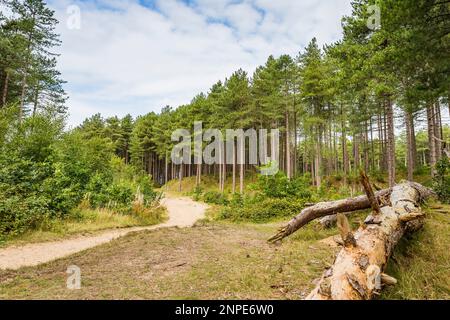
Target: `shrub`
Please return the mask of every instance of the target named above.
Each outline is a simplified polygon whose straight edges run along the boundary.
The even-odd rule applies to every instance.
[[[273,176],[259,176],[258,181],[251,188],[255,190],[261,194],[265,198],[279,198],[292,197],[306,199],[310,198],[312,194],[310,190],[310,180],[308,176],[301,176],[294,179],[289,180],[284,173],[280,172]]]
[[[372,180],[379,183],[386,183],[385,175],[380,171],[378,170],[373,170],[370,172],[370,176],[371,180]],[[359,183],[359,177],[358,175],[357,180]]]
[[[234,221],[248,221],[258,223],[263,223],[279,218],[291,217],[299,213],[304,208],[304,202],[301,200],[295,200],[287,198],[269,198],[262,201],[254,202],[252,201],[244,203],[244,205],[236,205],[225,207],[219,214],[219,219],[222,219]]]
[[[203,199],[206,203],[220,205],[228,205],[229,202],[226,196],[222,193],[214,191],[208,191],[210,192],[206,192],[203,196]]]
[[[56,200],[45,186],[45,182],[52,174],[51,166],[47,163],[39,163],[24,159],[14,153],[7,155],[0,153],[0,237],[11,235],[17,235],[34,228],[45,221],[58,215],[53,206]]]
[[[143,175],[138,175],[135,180],[136,180],[136,185],[139,190],[143,195],[144,197],[144,201],[146,205],[150,205],[157,201],[161,198],[161,195],[154,191],[152,179],[147,175],[145,174],[141,174]]]
[[[129,207],[132,203],[135,197],[135,192],[130,184],[124,183],[112,183],[106,190],[106,198],[108,201],[108,207],[113,208],[125,208]]]
[[[199,201],[201,198],[203,191],[203,190],[200,186],[196,186],[193,191],[192,194],[194,201]]]
[[[5,196],[4,194],[0,194],[0,238],[10,235],[18,235],[24,232],[35,228],[51,217],[53,213],[50,209],[49,205],[49,201],[46,197],[37,195],[27,195],[25,198],[17,195],[11,196]]]
[[[437,193],[439,200],[445,203],[450,203],[450,162],[447,157],[443,157],[436,165],[436,174],[433,181],[433,190]]]

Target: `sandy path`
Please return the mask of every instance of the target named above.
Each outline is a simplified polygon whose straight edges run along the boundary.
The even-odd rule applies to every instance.
[[[169,220],[165,223],[148,227],[137,227],[121,229],[108,230],[94,236],[82,236],[70,239],[58,241],[32,244],[19,247],[12,246],[4,249],[0,249],[0,269],[10,269],[14,270],[28,266],[34,266],[67,256],[111,241],[115,239],[126,235],[132,232],[147,230],[153,230],[161,228],[174,227],[184,228],[193,226],[196,221],[204,217],[207,205],[195,202],[189,198],[183,197],[179,198],[167,198],[162,200],[162,204],[167,207],[169,215]]]

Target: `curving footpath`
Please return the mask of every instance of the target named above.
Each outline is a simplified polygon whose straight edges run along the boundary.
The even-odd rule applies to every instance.
[[[94,236],[81,236],[65,240],[50,242],[31,244],[18,247],[12,246],[0,250],[0,269],[8,269],[15,270],[24,267],[34,266],[68,256],[78,252],[104,244],[133,232],[158,229],[162,228],[177,227],[181,228],[192,227],[198,220],[203,219],[208,205],[196,202],[186,197],[181,197],[177,198],[166,198],[162,200],[162,204],[167,208],[169,217],[167,222],[157,225],[146,227],[137,227],[109,230]]]

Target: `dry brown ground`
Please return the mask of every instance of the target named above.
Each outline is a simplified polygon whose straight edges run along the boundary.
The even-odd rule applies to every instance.
[[[256,225],[252,224],[233,224],[213,222],[202,222],[189,229],[171,228],[130,234],[107,244],[41,266],[25,268],[15,271],[0,271],[0,299],[302,299],[314,286],[314,281],[333,260],[337,248],[330,245],[330,241],[320,241],[336,234],[336,230],[322,230],[311,224],[284,241],[281,246],[271,245],[265,242],[279,224]],[[450,206],[443,206],[438,210],[428,210],[428,218],[424,230],[401,242],[389,264],[387,272],[400,281],[396,286],[385,290],[381,298],[386,299],[450,299],[450,250],[449,246],[450,230]],[[80,266],[82,274],[82,289],[73,291],[66,288],[67,269],[71,265]],[[359,217],[351,217],[355,226]]]
[[[300,299],[313,287],[312,280],[320,275],[328,263],[332,262],[334,249],[324,244],[317,243],[313,240],[301,241],[292,238],[280,246],[269,245],[266,241],[269,234],[274,230],[274,226],[251,226],[207,223],[190,229],[163,229],[150,232],[135,233],[101,246],[79,253],[67,258],[36,267],[22,269],[18,271],[0,271],[0,298],[5,299],[179,299]],[[66,288],[67,269],[71,265],[77,265],[82,271],[82,289],[73,291]]]

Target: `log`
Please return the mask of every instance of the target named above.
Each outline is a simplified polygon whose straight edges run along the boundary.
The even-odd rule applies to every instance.
[[[338,254],[332,267],[325,272],[315,288],[306,299],[311,300],[363,300],[370,299],[379,294],[383,285],[395,285],[395,279],[383,273],[393,249],[405,233],[417,231],[423,225],[424,217],[419,204],[421,200],[431,195],[428,189],[414,183],[404,183],[394,187],[390,195],[390,205],[382,208],[378,217],[380,224],[370,224],[362,226],[353,235],[355,243],[344,246]]]
[[[322,202],[318,203],[313,206],[303,209],[300,214],[293,218],[285,227],[281,228],[276,235],[269,239],[270,242],[277,242],[290,235],[313,220],[323,217],[337,214],[338,213],[345,213],[367,209],[371,207],[369,199],[366,195],[362,195],[362,196],[329,202]],[[386,204],[386,198],[388,198],[391,192],[391,189],[385,189],[375,193],[376,199],[382,204]]]
[[[337,218],[336,214],[331,214],[333,215],[326,216],[319,219],[319,222],[323,228],[330,228],[336,225]],[[422,194],[423,194],[425,199],[431,196],[435,195],[435,193],[431,190],[422,186],[422,185],[412,182],[410,182],[414,187],[420,189]],[[350,215],[354,212],[346,212],[345,215]],[[388,201],[384,200],[386,202],[382,204],[380,205],[386,205]],[[386,200],[386,197],[382,198]],[[366,209],[368,208],[363,208]]]
[[[278,233],[269,239],[268,241],[274,243],[282,240],[298,230],[313,220],[324,217],[325,221],[329,221],[330,225],[336,223],[336,214],[339,213],[351,214],[352,212],[367,209],[371,207],[368,197],[363,195],[358,197],[328,202],[322,202],[318,203],[313,206],[303,209],[300,214],[289,221],[286,226],[280,228]],[[375,196],[381,207],[382,206],[390,205],[389,198],[393,189],[384,189],[375,193]],[[407,184],[420,191],[421,201],[436,194],[432,190],[425,187],[420,184],[413,182],[407,182]]]
[[[361,182],[368,198],[371,206],[373,210],[376,215],[380,215],[380,205],[373,191],[372,185],[371,185],[368,177],[365,172],[361,171],[360,174],[361,178]],[[326,216],[320,219],[319,222],[324,228],[329,228],[333,227],[336,223],[337,219],[337,215],[329,215],[331,216]],[[382,190],[375,185],[374,186],[377,191]],[[351,212],[347,212],[346,215],[353,213]]]

